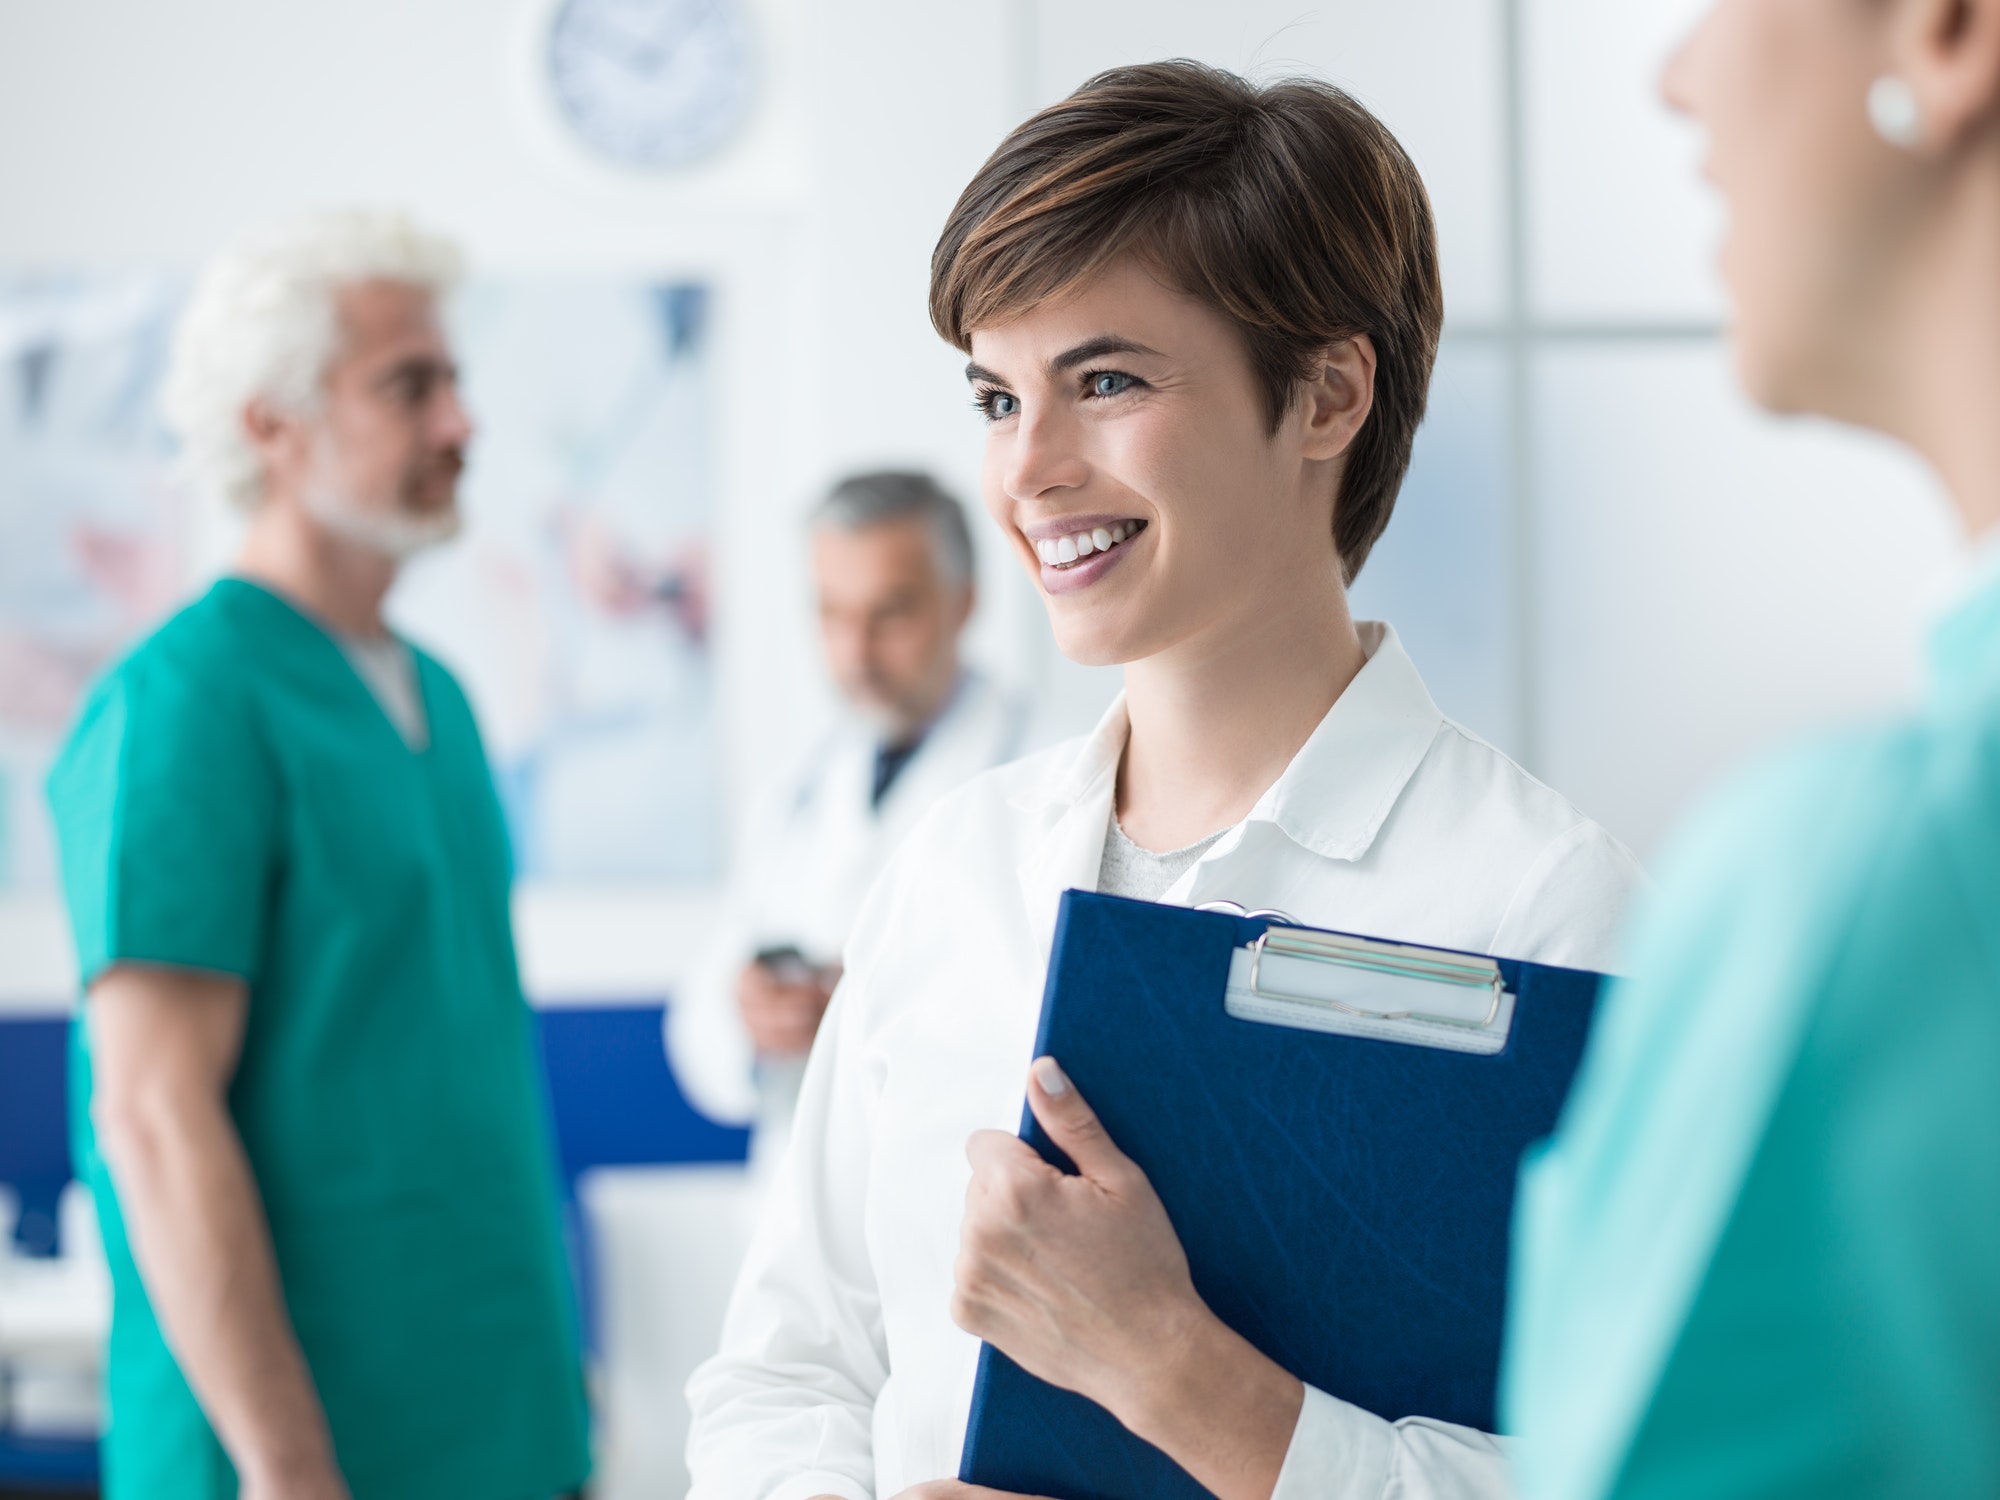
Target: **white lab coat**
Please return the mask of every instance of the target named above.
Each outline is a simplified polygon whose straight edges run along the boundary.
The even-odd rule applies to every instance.
[[[1127,726],[1122,699],[1092,735],[980,777],[939,802],[905,842],[870,896],[847,947],[845,974],[809,1064],[792,1144],[781,1163],[727,1316],[721,1350],[691,1380],[693,1500],[801,1500],[821,1493],[864,1500],[957,1472],[979,1346],[949,1320],[952,1273],[969,1174],[964,1142],[976,1129],[1017,1127],[1060,892],[1096,885]],[[1225,899],[1288,912],[1305,923],[1595,969],[1611,968],[1619,916],[1642,876],[1630,852],[1566,801],[1439,713],[1392,630],[1362,626],[1370,659],[1278,781],[1166,894],[1178,905]],[[1313,1390],[1300,1416],[1279,1488],[1280,1497],[1493,1497],[1507,1493],[1504,1459],[1491,1436],[1418,1418],[1395,1425]]]
[[[805,1063],[757,1061],[736,1003],[740,970],[763,948],[795,946],[814,964],[837,961],[863,899],[897,845],[936,799],[977,774],[1024,753],[1034,729],[1025,699],[970,671],[876,808],[870,801],[878,740],[862,724],[846,723],[822,738],[800,767],[758,813],[711,941],[687,981],[671,998],[666,1021],[667,1050],[679,1085],[693,1104],[714,1119],[757,1126],[756,1154],[761,1165],[782,1148]]]

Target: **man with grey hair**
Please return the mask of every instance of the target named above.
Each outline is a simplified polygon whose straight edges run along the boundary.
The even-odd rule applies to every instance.
[[[830,672],[849,710],[761,807],[710,950],[668,1008],[668,1051],[682,1089],[716,1119],[755,1124],[753,1155],[761,1166],[784,1141],[806,1056],[839,975],[839,953],[864,895],[901,837],[936,798],[977,773],[1031,749],[1027,709],[1018,698],[961,664],[959,640],[975,604],[972,543],[962,506],[925,473],[886,471],[856,475],[836,485],[811,515],[809,528],[821,639]]]
[[[199,283],[178,334],[166,396],[193,478],[249,511],[236,568],[113,667],[93,690],[49,781],[85,994],[76,1031],[75,1154],[97,1200],[114,1282],[105,1473],[112,1499],[381,1500],[435,1496],[520,1500],[574,1489],[588,1468],[581,1370],[534,1050],[511,943],[506,836],[471,711],[449,673],[386,629],[381,606],[403,560],[457,528],[456,488],[471,435],[438,311],[459,257],[399,215],[347,212],[304,219],[215,261]]]

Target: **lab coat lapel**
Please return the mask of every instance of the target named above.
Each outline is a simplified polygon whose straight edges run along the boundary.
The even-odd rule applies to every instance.
[[[839,915],[834,936],[837,943],[851,921],[861,898],[881,862],[881,830],[870,801],[874,752],[872,742],[863,734],[847,734],[828,763],[813,813],[813,824],[807,844],[826,865],[825,889]]]
[[[1017,870],[1032,929],[1044,961],[1051,950],[1056,916],[1062,892],[1073,888],[1092,892],[1097,888],[1110,816],[1111,800],[1109,786],[1101,798],[1072,805],[1048,831],[1033,854]]]
[[[1043,795],[1029,800],[1023,808],[1039,825],[1028,834],[1029,853],[1016,870],[1031,927],[1044,963],[1050,951],[1061,893],[1071,888],[1093,891],[1097,888],[1115,795],[1117,771],[1129,729],[1122,693],[1069,763],[1053,773]]]
[[[953,701],[934,725],[886,795],[878,816],[892,847],[937,798],[999,762],[1001,757],[995,723],[997,690],[981,676],[969,673]]]

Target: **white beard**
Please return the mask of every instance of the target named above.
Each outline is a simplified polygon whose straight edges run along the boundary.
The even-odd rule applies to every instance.
[[[462,519],[456,505],[432,515],[411,515],[395,511],[372,511],[357,506],[333,472],[337,465],[329,461],[332,457],[322,449],[312,479],[300,495],[303,508],[318,523],[345,540],[401,562],[426,549],[452,539],[462,528]]]

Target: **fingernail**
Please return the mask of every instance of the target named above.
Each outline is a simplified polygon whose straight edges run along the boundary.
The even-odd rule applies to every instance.
[[[1032,1070],[1043,1091],[1051,1098],[1061,1098],[1071,1090],[1069,1081],[1053,1057],[1045,1055],[1034,1060]]]

